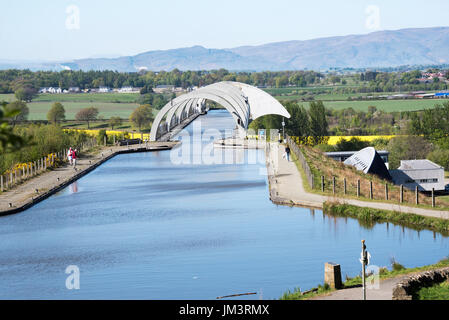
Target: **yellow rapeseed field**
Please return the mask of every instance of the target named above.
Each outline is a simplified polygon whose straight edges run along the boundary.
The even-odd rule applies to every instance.
[[[370,142],[377,139],[384,139],[389,140],[397,136],[395,135],[373,135],[371,136],[330,136],[328,142],[326,142],[330,145],[336,145],[339,140],[343,138],[346,140],[350,140],[352,138],[357,138],[363,141],[367,141]]]

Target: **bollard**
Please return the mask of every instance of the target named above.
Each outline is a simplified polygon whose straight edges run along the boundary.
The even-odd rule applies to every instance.
[[[373,199],[373,184],[371,180],[370,183],[370,190],[369,195],[370,199]]]
[[[324,192],[324,186],[325,188],[324,181],[324,176],[321,176],[321,191]]]
[[[419,203],[419,197],[418,186],[415,186],[415,204],[418,205]]]
[[[22,171],[22,179],[25,179],[26,175],[25,170],[25,166],[23,166],[22,169],[23,173]]]
[[[332,262],[328,262],[326,263],[325,264],[325,269],[324,282],[329,285],[332,289],[339,289],[342,287],[341,274],[341,268],[339,264],[331,263]]]
[[[385,187],[385,200],[389,200],[388,189],[388,185],[386,182]]]
[[[358,179],[357,182],[357,197],[360,197],[360,179]]]
[[[11,170],[10,175],[10,186],[14,185],[13,184],[13,175]]]
[[[17,169],[16,169],[14,173],[15,177],[15,184],[19,183],[18,182]]]
[[[400,188],[400,203],[403,203],[404,198],[403,197],[404,193],[403,195],[403,186],[401,183]]]
[[[435,190],[436,189],[432,188],[431,197],[432,195],[432,207],[435,207],[435,193],[434,195]]]
[[[1,192],[5,191],[4,190],[3,173],[0,177],[0,184]]]

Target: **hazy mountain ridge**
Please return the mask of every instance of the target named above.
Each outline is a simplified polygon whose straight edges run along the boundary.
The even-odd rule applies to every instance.
[[[176,69],[185,70],[207,70],[223,68],[230,70],[245,70],[264,71],[309,69],[320,70],[338,67],[345,68],[395,67],[406,65],[420,65],[443,64],[449,62],[449,27],[439,27],[435,28],[426,28],[404,29],[392,31],[380,31],[362,35],[353,35],[323,38],[301,41],[292,41],[272,43],[256,46],[245,46],[228,49],[209,49],[199,46],[168,50],[149,51],[138,55],[114,58],[82,59],[64,63],[28,63],[20,65],[0,62],[0,68],[20,68],[62,70],[64,66],[76,70],[114,70],[126,72],[136,71],[142,68],[155,71]]]

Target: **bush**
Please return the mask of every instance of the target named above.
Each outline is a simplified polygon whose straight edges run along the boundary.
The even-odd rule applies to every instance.
[[[444,167],[446,169],[444,170],[449,170],[449,150],[441,149],[442,148],[437,148],[437,149],[428,154],[428,159]]]
[[[107,136],[106,131],[105,129],[100,129],[102,130],[99,130],[97,137],[97,142],[99,145],[103,145],[104,143],[104,139],[106,138],[107,140]]]
[[[13,132],[17,135],[26,139],[29,140],[28,144],[22,148],[14,152],[4,152],[0,158],[0,174],[10,169],[19,163],[23,163],[32,162],[37,160],[52,153],[58,152],[65,148],[78,146],[89,139],[85,133],[73,132],[65,132],[59,125],[35,125],[33,124],[26,127],[16,127]]]

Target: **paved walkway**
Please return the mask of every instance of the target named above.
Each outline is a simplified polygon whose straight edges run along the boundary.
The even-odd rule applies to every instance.
[[[410,213],[424,216],[441,218],[445,219],[449,219],[449,211],[441,211],[429,209],[412,207],[392,203],[374,202],[328,196],[305,192],[302,178],[294,162],[290,158],[290,162],[282,158],[284,148],[282,145],[279,150],[279,144],[271,142],[267,149],[267,162],[270,185],[270,193],[272,201],[279,204],[294,205],[316,208],[322,208],[325,201],[364,207],[388,210],[399,212]]]
[[[141,145],[125,146],[106,147],[97,154],[77,159],[77,170],[68,164],[62,167],[47,171],[17,186],[10,190],[0,193],[0,215],[12,213],[25,206],[25,209],[54,193],[68,184],[78,179],[99,165],[117,154],[125,152],[135,152],[139,149],[147,148],[146,144]],[[171,148],[178,142],[153,142],[148,145],[148,150],[157,150]]]
[[[366,300],[392,300],[392,293],[395,286],[397,284],[405,278],[411,275],[405,275],[407,276],[402,276],[384,280],[379,282],[379,287],[371,289],[367,288],[366,295]],[[362,287],[357,287],[335,291],[327,295],[314,297],[310,300],[363,300],[363,291]]]

